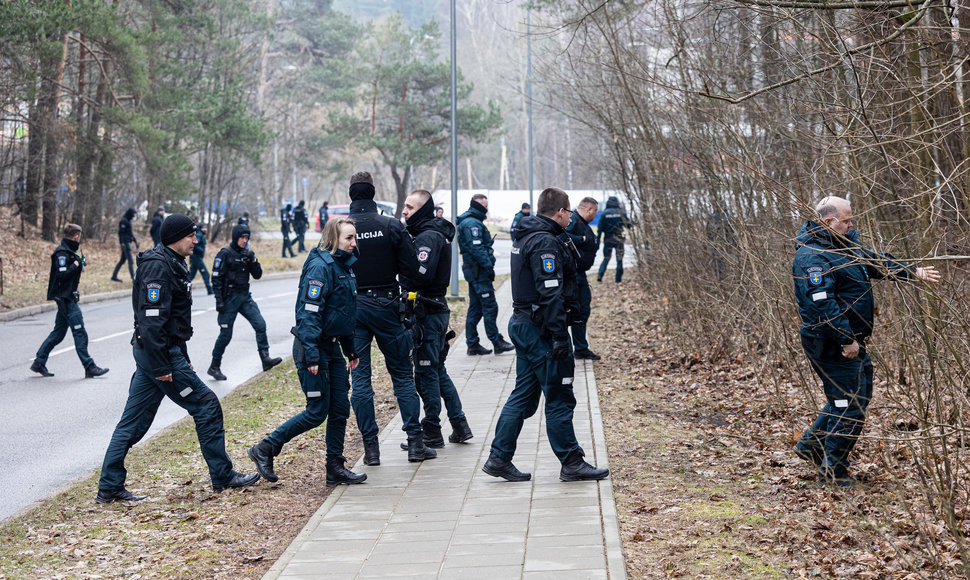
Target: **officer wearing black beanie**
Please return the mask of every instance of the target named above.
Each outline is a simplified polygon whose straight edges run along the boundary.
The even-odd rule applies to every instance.
[[[411,355],[412,346],[410,335],[402,324],[400,293],[397,276],[415,277],[420,266],[415,247],[403,224],[397,219],[379,214],[374,198],[375,192],[372,178],[368,172],[358,172],[352,176],[349,191],[351,199],[350,216],[354,221],[357,233],[357,248],[360,258],[353,266],[357,282],[357,314],[355,332],[355,349],[359,357],[359,364],[353,372],[351,401],[364,444],[364,464],[380,465],[379,433],[374,406],[374,393],[371,382],[371,342],[376,338],[392,381],[408,442],[408,460],[414,462],[435,458],[437,452],[425,446],[420,418],[420,401],[416,392]]]
[[[207,464],[214,491],[251,485],[259,479],[259,473],[246,475],[235,471],[226,451],[222,409],[217,396],[198,378],[190,363],[186,342],[192,337],[191,317],[192,307],[191,283],[185,261],[196,245],[195,224],[186,216],[174,213],[164,221],[159,231],[160,244],[138,255],[132,302],[134,317],[133,353],[136,369],[131,380],[128,399],[121,417],[113,433],[103,461],[96,502],[102,504],[117,501],[138,501],[146,498],[133,494],[125,488],[126,472],[124,463],[128,450],[143,438],[151,425],[162,399],[167,396],[193,417],[202,454]]]
[[[280,357],[269,357],[269,346],[265,320],[261,315],[260,311],[250,292],[250,276],[255,279],[261,279],[262,269],[253,251],[246,248],[250,238],[250,228],[246,225],[236,225],[232,231],[232,243],[219,251],[214,260],[212,271],[212,283],[215,296],[220,332],[212,351],[212,360],[207,373],[217,380],[227,380],[221,369],[222,357],[232,337],[233,326],[238,313],[249,321],[255,331],[258,350],[264,372],[282,362]]]

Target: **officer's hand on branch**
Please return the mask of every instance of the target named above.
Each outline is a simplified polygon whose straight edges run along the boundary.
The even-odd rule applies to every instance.
[[[919,267],[915,269],[915,277],[922,281],[934,283],[939,281],[941,277],[938,271],[932,266],[925,267]]]
[[[311,374],[316,375],[318,374],[319,366],[315,364],[307,367],[307,369]]]
[[[572,350],[567,336],[566,338],[561,340],[553,339],[552,344],[552,348],[550,354],[551,358],[555,360],[567,360]]]
[[[165,382],[172,382],[173,380],[173,375],[171,373],[158,377],[156,377],[156,381],[157,380]]]
[[[843,357],[851,359],[856,358],[859,354],[860,350],[860,346],[857,341],[853,341],[851,344],[842,346],[842,353]]]

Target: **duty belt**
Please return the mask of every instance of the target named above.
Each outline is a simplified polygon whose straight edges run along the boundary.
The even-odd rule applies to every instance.
[[[377,288],[373,289],[358,290],[358,296],[365,296],[375,298],[385,298],[391,300],[395,299],[399,295],[398,291],[385,288]]]

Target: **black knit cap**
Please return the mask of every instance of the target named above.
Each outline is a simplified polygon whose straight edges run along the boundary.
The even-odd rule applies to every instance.
[[[196,231],[197,227],[195,223],[188,217],[182,214],[171,214],[163,221],[160,232],[162,245],[168,246],[182,239]]]

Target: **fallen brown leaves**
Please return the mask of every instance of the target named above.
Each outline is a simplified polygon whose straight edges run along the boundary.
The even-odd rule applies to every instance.
[[[594,310],[590,327],[593,349],[605,357],[595,367],[628,572],[638,578],[965,578],[959,548],[943,523],[927,511],[924,493],[903,448],[881,440],[862,440],[854,453],[856,474],[864,480],[856,490],[847,492],[818,485],[813,467],[793,457],[790,448],[811,419],[793,409],[805,408],[804,393],[790,383],[770,386],[757,383],[755,363],[738,354],[733,360],[706,361],[701,355],[680,352],[662,331],[663,300],[632,284],[594,284]]]

